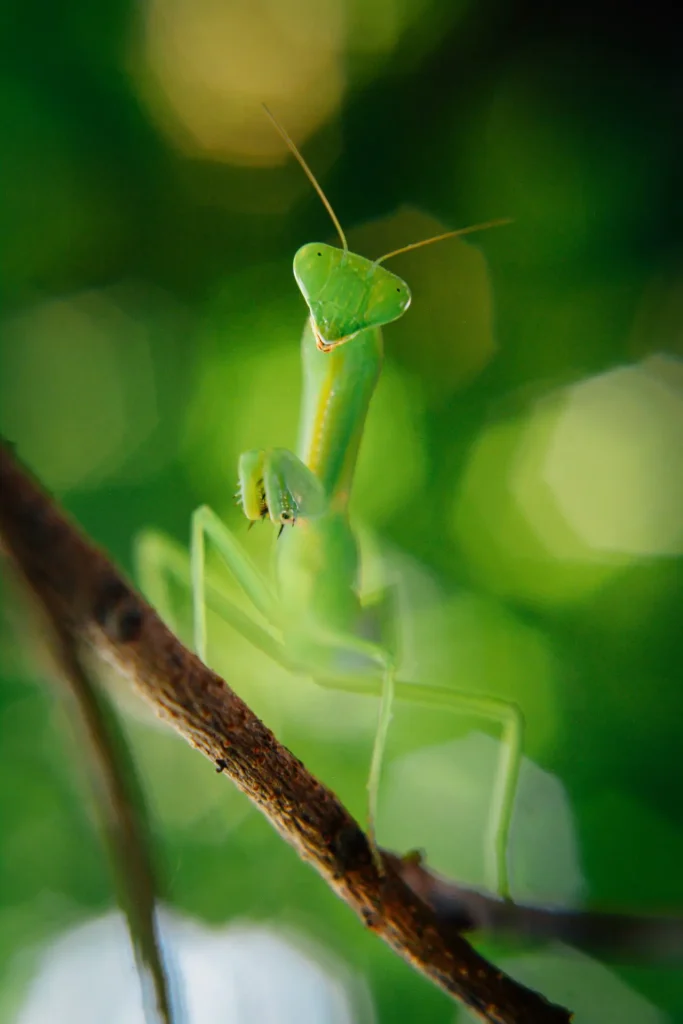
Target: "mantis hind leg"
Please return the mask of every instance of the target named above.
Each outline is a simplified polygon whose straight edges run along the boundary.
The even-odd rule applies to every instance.
[[[395,698],[487,719],[497,723],[501,730],[501,743],[486,833],[486,873],[491,889],[506,899],[510,898],[508,862],[507,855],[511,825],[522,757],[524,729],[524,717],[517,704],[489,696],[473,694],[449,688],[395,680],[383,677],[380,683],[380,707],[369,781],[370,818],[376,820],[380,773],[391,715],[390,705]],[[363,609],[371,613],[381,638],[380,647],[391,652],[388,663],[400,663],[400,635],[397,627],[399,608],[399,584],[393,583],[384,586]]]
[[[446,687],[395,680],[395,668],[380,647],[375,647],[375,662],[385,661],[383,672],[365,675],[343,676],[319,675],[314,678],[321,685],[337,689],[380,696],[377,731],[374,742],[368,783],[369,801],[370,836],[374,843],[374,824],[376,820],[380,779],[391,715],[392,702],[396,699],[446,711],[477,716],[497,722],[501,727],[501,752],[497,766],[495,787],[488,823],[486,841],[487,872],[490,889],[505,899],[510,899],[509,875],[507,857],[510,828],[522,757],[524,718],[517,704],[492,697],[469,694]]]
[[[374,693],[379,695],[378,722],[374,740],[367,786],[368,790],[368,810],[367,831],[373,858],[380,873],[385,869],[376,839],[375,827],[382,765],[391,718],[395,687],[395,667],[392,656],[379,645],[353,636],[318,627],[315,621],[309,620],[304,627],[288,634],[287,648],[298,653],[297,663],[315,683],[333,689],[364,694]]]
[[[480,717],[496,722],[501,728],[501,747],[486,835],[487,876],[491,890],[506,899],[510,898],[507,850],[522,755],[524,720],[518,705],[490,696],[471,694],[446,687],[396,680],[395,656],[380,644],[350,636],[319,630],[309,622],[303,641],[309,673],[317,684],[334,689],[379,697],[378,719],[368,780],[368,830],[375,859],[381,863],[375,838],[379,789],[393,703],[395,699],[456,713]]]
[[[490,696],[470,694],[444,687],[401,682],[396,684],[396,695],[400,699],[492,720],[501,726],[501,748],[496,771],[493,799],[489,811],[486,842],[487,874],[491,881],[490,888],[504,899],[510,899],[508,861],[507,857],[511,823],[522,758],[524,727],[524,718],[519,705]]]

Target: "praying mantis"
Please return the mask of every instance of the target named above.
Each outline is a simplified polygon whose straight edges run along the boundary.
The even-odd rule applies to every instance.
[[[237,502],[250,523],[267,518],[277,527],[272,581],[259,570],[233,534],[208,506],[200,506],[192,515],[190,546],[190,579],[174,541],[152,530],[141,534],[137,547],[138,573],[143,589],[168,622],[173,620],[168,583],[174,578],[191,587],[195,651],[206,661],[207,635],[206,612],[207,601],[242,636],[282,667],[331,688],[379,697],[378,719],[368,778],[368,835],[377,863],[382,864],[374,835],[381,770],[394,699],[495,720],[503,731],[495,787],[490,810],[486,851],[491,889],[509,899],[507,844],[522,753],[523,717],[517,705],[494,697],[461,692],[448,686],[416,683],[399,679],[400,663],[390,629],[368,638],[372,609],[358,589],[359,549],[348,517],[348,503],[368,409],[380,375],[383,356],[382,328],[401,317],[412,301],[408,284],[381,265],[389,258],[429,244],[509,222],[498,220],[444,233],[400,248],[373,262],[350,251],[340,223],[323,190],[289,135],[266,108],[264,109],[321,198],[339,236],[342,248],[320,243],[304,244],[294,256],[293,273],[308,308],[301,344],[303,394],[297,454],[283,448],[247,451],[239,457]],[[206,580],[205,547],[210,540],[247,600],[248,612],[234,597]],[[389,605],[390,593],[381,597]]]

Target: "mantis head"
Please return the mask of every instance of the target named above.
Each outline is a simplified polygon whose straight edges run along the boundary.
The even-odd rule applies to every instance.
[[[264,110],[313,185],[338,232],[342,248],[316,243],[305,244],[294,257],[294,274],[309,309],[318,349],[326,352],[349,341],[364,329],[381,327],[401,317],[410,305],[411,295],[406,282],[379,265],[389,258],[437,242],[508,223],[508,217],[448,232],[404,246],[386,254],[373,262],[349,251],[346,236],[332,207],[316,178],[289,135],[264,104]]]
[[[294,258],[294,275],[309,309],[318,348],[322,351],[327,351],[350,340],[359,332],[368,328],[381,327],[401,317],[411,303],[410,290],[404,281],[383,267],[347,250],[319,243],[310,243],[299,249]]]

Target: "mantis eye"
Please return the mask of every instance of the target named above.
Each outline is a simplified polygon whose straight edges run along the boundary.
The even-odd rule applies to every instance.
[[[295,523],[295,517],[293,513],[284,509],[280,514],[279,519],[281,524],[285,525],[286,524]]]

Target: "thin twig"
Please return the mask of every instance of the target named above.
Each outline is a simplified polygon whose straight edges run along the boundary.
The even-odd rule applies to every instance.
[[[384,855],[384,872],[378,872],[365,834],[331,791],[316,780],[261,722],[227,684],[184,647],[108,561],[78,530],[0,443],[0,537],[50,618],[76,652],[87,645],[132,680],[143,697],[182,735],[251,798],[278,831],[319,873],[365,924],[414,967],[489,1024],[567,1024],[572,1014],[514,981],[476,952],[451,924],[446,923],[403,881],[394,856]]]
[[[439,919],[462,932],[484,932],[491,938],[514,938],[518,941],[538,942],[561,941],[590,953],[623,964],[680,968],[683,963],[683,917],[673,914],[641,914],[527,905],[505,901],[443,877],[427,867],[419,853],[396,859],[396,868],[410,887],[433,908]]]
[[[170,984],[161,949],[156,916],[156,888],[139,788],[127,749],[115,725],[115,721],[71,637],[55,622],[60,635],[53,647],[61,664],[62,674],[78,707],[91,781],[95,782],[97,810],[117,879],[121,902],[127,921],[142,987],[143,1006],[148,1024],[173,1024],[176,1019],[171,998]]]

